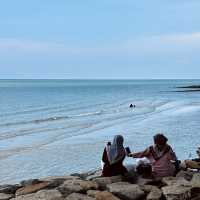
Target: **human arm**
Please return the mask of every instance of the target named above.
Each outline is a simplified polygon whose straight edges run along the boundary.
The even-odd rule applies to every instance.
[[[129,156],[135,158],[139,158],[148,157],[150,153],[150,149],[148,148],[143,151],[134,153],[130,153]]]

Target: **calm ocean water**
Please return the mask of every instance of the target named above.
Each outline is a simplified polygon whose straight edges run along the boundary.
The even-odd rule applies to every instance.
[[[175,92],[177,86],[200,84],[200,80],[0,80],[0,183],[14,183],[25,179],[50,176],[51,175],[60,175],[85,171],[99,167],[102,151],[106,142],[112,139],[115,134],[122,134],[125,138],[125,146],[130,146],[132,151],[142,150],[152,143],[152,136],[158,132],[164,132],[168,137],[170,143],[180,159],[188,158],[190,153],[194,157],[196,147],[200,145],[200,92],[193,92],[189,93]],[[128,107],[130,103],[135,104],[136,108],[132,109]],[[135,161],[129,157],[125,162],[130,163]]]

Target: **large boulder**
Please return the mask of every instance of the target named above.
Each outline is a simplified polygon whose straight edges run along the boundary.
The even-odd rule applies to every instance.
[[[143,185],[139,187],[144,191],[147,196],[146,199],[149,200],[160,200],[162,196],[162,192],[158,187],[150,185]]]
[[[64,199],[67,200],[95,200],[95,198],[90,197],[86,195],[77,193],[73,193],[71,194],[66,198]]]
[[[112,193],[118,197],[124,200],[136,200],[141,199],[145,197],[145,195],[144,191],[141,190],[139,186],[135,184],[131,184],[127,182],[116,182],[118,183],[114,183],[107,185],[107,187],[108,191]]]
[[[111,193],[107,191],[92,190],[88,190],[87,193],[87,195],[91,197],[96,198],[96,200],[121,200],[115,196]]]
[[[43,182],[38,179],[30,179],[28,180],[24,180],[20,182],[20,185],[24,187],[27,186],[40,183],[41,182]]]
[[[192,187],[195,187],[200,188],[200,174],[199,173],[195,173],[197,174],[194,174],[192,179],[190,183],[191,183]]]
[[[82,187],[79,185],[67,184],[65,183],[57,188],[62,194],[62,195],[66,197],[67,196],[73,193],[79,193],[83,192]]]
[[[162,183],[165,185],[169,186],[174,185],[185,186],[189,186],[191,185],[189,181],[188,181],[183,177],[166,177],[162,178]]]
[[[38,200],[35,195],[35,193],[30,194],[17,196],[16,197],[11,199],[12,200]]]
[[[155,187],[156,188],[152,188],[152,189],[148,195],[147,194],[146,200],[160,200],[162,196],[162,192],[159,188]]]
[[[124,179],[123,177],[119,175],[120,176],[105,177],[101,177],[93,179],[93,181],[97,183],[99,185],[100,189],[105,190],[107,185],[109,184],[123,181]]]
[[[102,170],[100,169],[96,170],[93,170],[83,173],[80,174],[78,173],[71,174],[71,176],[77,176],[81,178],[82,179],[88,180],[92,180],[94,178],[101,176],[102,172]]]
[[[63,198],[62,194],[57,190],[55,189],[51,189],[53,190],[41,190],[37,192],[35,196],[36,196],[37,199],[48,200],[62,200]]]
[[[8,200],[14,197],[14,196],[15,195],[11,194],[0,193],[0,200]]]
[[[168,186],[162,187],[162,191],[164,196],[165,196],[166,200],[190,200],[191,198],[191,187],[182,186],[176,185],[171,185],[173,186]]]
[[[111,193],[107,191],[102,191],[104,192],[98,192],[95,197],[96,199],[97,200],[121,200],[119,198],[115,196]]]
[[[62,195],[59,191],[54,189],[55,190],[43,190],[39,191],[36,193],[28,194],[26,195],[16,196],[16,198],[10,200],[62,200],[64,199]]]
[[[62,200],[64,199],[62,195],[59,191],[54,189],[55,190],[41,190],[35,193],[24,195],[17,196],[13,199],[10,200]]]
[[[86,181],[78,179],[73,179],[75,180],[69,180],[65,181],[62,185],[58,187],[59,191],[65,196],[66,196],[72,193],[86,193],[87,190],[97,190],[98,188],[98,184],[96,182],[90,181]]]
[[[179,172],[178,173],[176,176],[177,177],[182,177],[188,181],[190,181],[195,173],[195,172],[187,170],[188,171],[182,170]]]
[[[32,185],[28,185],[17,190],[15,194],[16,196],[30,194],[30,193],[34,193],[42,189],[47,188],[50,184],[50,182],[43,182],[35,184]]]
[[[0,188],[0,193],[13,194],[17,191],[16,190],[20,188],[22,186],[18,185],[1,185]]]
[[[48,181],[50,183],[49,188],[54,188],[59,186],[63,184],[65,182],[63,181],[70,180],[80,179],[79,177],[71,176],[51,176],[53,177],[49,177],[45,178],[39,180],[42,181]]]
[[[102,173],[102,170],[98,170],[96,171],[94,172],[96,173],[90,174],[86,177],[84,178],[87,180],[93,180],[93,179],[101,177]]]
[[[98,193],[102,191],[98,190],[88,190],[87,193],[88,196],[95,198],[97,194]]]

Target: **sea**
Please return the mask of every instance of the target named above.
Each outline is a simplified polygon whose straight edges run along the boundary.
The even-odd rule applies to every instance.
[[[196,157],[196,148],[200,146],[200,92],[184,92],[183,89],[176,87],[192,85],[200,85],[200,80],[185,80],[180,80],[0,80],[0,184],[17,183],[22,180],[75,173],[84,172],[99,168],[104,147],[107,142],[112,141],[114,136],[120,134],[124,136],[124,146],[129,146],[132,152],[141,151],[153,143],[153,136],[157,133],[164,133],[168,138],[168,142],[181,160]],[[130,158],[126,158],[125,163],[130,164],[134,163],[136,159]],[[129,108],[130,103],[136,106],[134,108]]]

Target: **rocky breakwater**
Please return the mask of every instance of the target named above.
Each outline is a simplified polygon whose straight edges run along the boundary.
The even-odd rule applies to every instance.
[[[200,85],[192,85],[188,86],[184,86],[178,87],[175,88],[182,89],[175,92],[200,92]]]
[[[200,200],[200,172],[182,171],[178,173],[176,177],[166,177],[160,180],[147,179],[137,176],[136,172],[131,172],[126,176],[102,177],[100,175],[100,171],[91,172],[82,174],[75,174],[68,176],[56,177],[52,177],[41,179],[35,179],[23,181],[19,184],[13,185],[0,185],[0,200],[71,200],[190,200]]]

